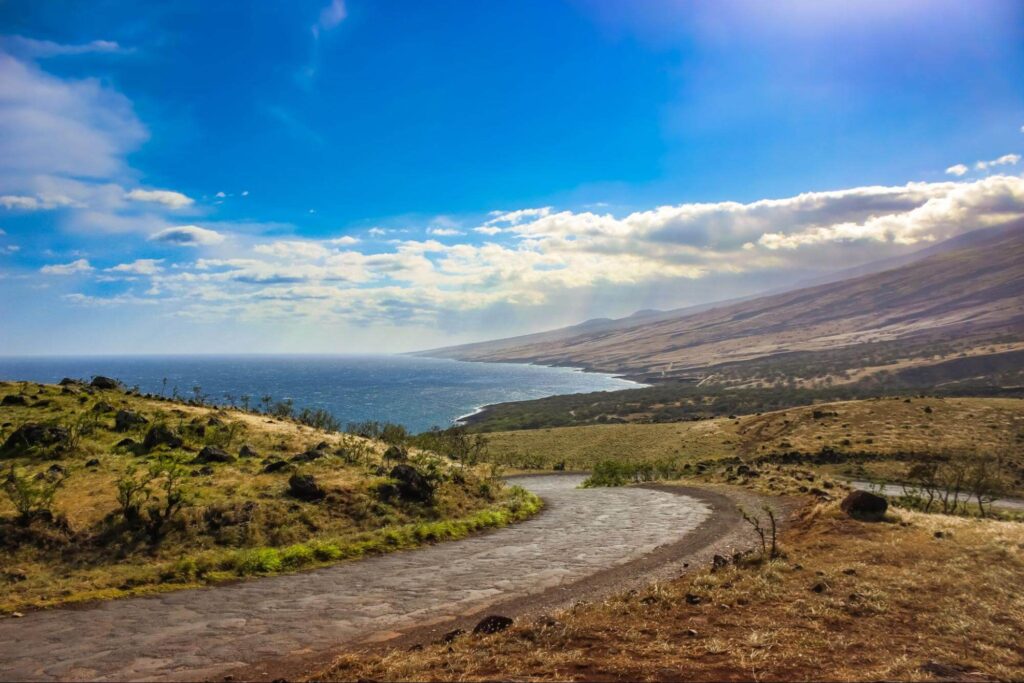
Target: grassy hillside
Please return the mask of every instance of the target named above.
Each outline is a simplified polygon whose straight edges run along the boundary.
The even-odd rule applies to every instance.
[[[393,450],[387,444],[347,434],[329,433],[287,419],[171,402],[72,382],[63,387],[0,382],[0,549],[0,610],[178,588],[247,575],[283,571],[463,535],[477,528],[502,524],[536,510],[537,500],[521,491],[508,489],[482,468],[466,467],[430,452]]]
[[[611,424],[488,433],[490,460],[515,469],[550,469],[589,470],[604,460],[653,463],[666,461],[681,466],[709,459],[736,457],[747,460],[793,452],[812,455],[826,449],[835,455],[832,463],[815,463],[827,471],[851,476],[897,478],[906,468],[907,455],[954,452],[1004,456],[1012,486],[1017,491],[1024,489],[1024,399],[917,397],[848,401],[793,408],[756,415],[659,424]]]

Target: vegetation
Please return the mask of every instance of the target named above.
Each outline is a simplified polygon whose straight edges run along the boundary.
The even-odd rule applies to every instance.
[[[208,405],[210,399],[196,386],[187,402],[68,380],[60,386],[0,382],[0,463],[3,481],[0,497],[0,612],[199,585],[247,575],[280,572],[462,536],[482,528],[510,523],[536,512],[540,502],[526,491],[503,485],[492,466],[477,466],[474,448],[449,450],[458,460],[413,444],[401,428],[379,424],[374,439],[338,431],[337,422],[315,411],[286,411],[267,396],[258,412],[251,398],[243,397],[249,411]],[[445,435],[438,443],[483,443],[477,436]]]
[[[884,394],[902,399],[921,396],[924,391],[936,398],[952,398],[960,396],[987,397],[1024,397],[1021,381],[1004,386],[947,385],[940,389],[926,382],[906,385],[880,385],[875,381],[807,387],[790,384],[761,386],[756,383],[741,390],[722,385],[688,382],[668,381],[645,388],[555,396],[529,401],[502,403],[490,406],[467,420],[472,431],[488,432],[570,426],[633,423],[666,423],[702,420],[739,415],[750,415],[831,402],[870,399]],[[1014,361],[1020,367],[1020,359]]]

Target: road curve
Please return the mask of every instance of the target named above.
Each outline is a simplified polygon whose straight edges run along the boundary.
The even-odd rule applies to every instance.
[[[712,515],[710,506],[693,497],[644,488],[578,489],[580,475],[526,477],[519,482],[543,497],[549,507],[537,517],[507,528],[458,541],[341,564],[327,568],[202,589],[100,603],[83,608],[47,610],[0,621],[0,677],[4,680],[192,680],[211,677],[261,661],[301,656],[385,637],[420,624],[445,621],[481,612],[491,604],[519,597],[525,598],[640,558],[665,544],[678,541]]]

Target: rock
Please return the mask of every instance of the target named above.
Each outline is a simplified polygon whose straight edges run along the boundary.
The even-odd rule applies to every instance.
[[[418,502],[427,502],[433,498],[434,488],[429,481],[412,466],[405,464],[399,464],[394,467],[389,474],[390,478],[396,481],[398,493],[402,499]]]
[[[330,445],[325,441],[322,441],[315,446],[313,450],[317,450],[317,451],[329,449]]]
[[[143,442],[143,447],[146,451],[150,451],[160,445],[165,445],[171,448],[180,448],[183,444],[183,440],[171,429],[165,425],[155,425],[148,430]]]
[[[305,474],[293,474],[289,480],[289,493],[295,498],[309,502],[318,501],[324,498],[326,493],[317,483],[313,475]]]
[[[318,459],[325,457],[326,453],[320,450],[310,450],[292,457],[292,462],[297,463],[305,463],[312,462]]]
[[[114,407],[110,404],[104,401],[100,401],[95,404],[92,408],[92,412],[101,414],[110,412],[114,410]]]
[[[211,416],[207,421],[207,426],[214,427],[223,427],[225,423],[219,418],[215,416]]]
[[[828,583],[824,581],[819,581],[812,585],[810,590],[814,592],[819,594],[827,592],[830,588]]]
[[[65,475],[67,472],[66,468],[58,464],[52,464],[47,470],[48,475],[52,477],[61,476]]]
[[[127,410],[119,410],[115,416],[115,431],[121,432],[130,431],[136,427],[149,423],[148,419],[136,412]]]
[[[465,629],[458,628],[445,633],[442,637],[440,642],[444,644],[448,644],[454,641],[458,638],[466,633]]]
[[[17,428],[6,440],[0,449],[0,453],[9,454],[15,454],[24,452],[34,448],[55,446],[66,443],[69,438],[69,431],[61,426],[33,423],[26,423]]]
[[[503,631],[512,626],[514,622],[511,618],[499,615],[489,615],[481,620],[473,629],[473,634],[491,634]]]
[[[712,571],[724,568],[728,565],[729,561],[726,557],[717,554],[713,556],[712,567]]]
[[[685,635],[691,638],[694,638],[698,636],[698,632],[691,628],[684,631]]]
[[[127,438],[122,439],[115,444],[115,447],[120,448],[132,449],[138,445],[136,441],[129,437],[125,437]]]
[[[98,389],[119,389],[121,386],[120,382],[111,378],[103,376],[95,376],[89,385]]]
[[[853,518],[870,519],[878,519],[884,515],[889,504],[885,498],[866,491],[855,490],[848,494],[843,500],[840,505],[841,510]]]
[[[64,387],[74,385],[80,385],[83,383],[79,380],[74,379],[66,377],[61,379],[58,385]]]
[[[0,406],[28,406],[29,404],[27,397],[19,394],[10,394],[12,395],[7,395],[0,399]]]
[[[212,446],[206,446],[200,452],[192,461],[194,464],[215,463],[230,463],[236,460],[235,456],[219,448]]]
[[[292,467],[289,463],[283,460],[271,460],[265,461],[265,465],[263,468],[263,473],[275,473]]]
[[[92,458],[85,463],[85,466],[90,468],[94,467],[98,467],[100,465],[100,461],[96,458]]]
[[[247,444],[243,444],[240,448],[238,453],[239,457],[243,458],[258,457],[258,453],[251,446]]]
[[[695,605],[700,604],[702,600],[700,596],[691,593],[687,593],[685,597],[686,604]]]
[[[405,462],[408,458],[408,453],[406,449],[399,445],[392,445],[387,449],[383,455],[383,459],[385,462],[390,461]]]

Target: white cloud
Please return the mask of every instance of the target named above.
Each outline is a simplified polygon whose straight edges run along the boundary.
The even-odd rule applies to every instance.
[[[474,232],[491,236],[499,234],[503,232],[503,229],[495,226],[488,226],[486,225],[474,228],[473,229]]]
[[[978,170],[986,170],[992,167],[1008,165],[1015,165],[1021,160],[1021,156],[1018,154],[1007,154],[993,160],[976,162],[975,167]]]
[[[467,233],[454,228],[429,228],[427,232],[432,235],[441,236],[453,236],[464,235]]]
[[[172,244],[179,246],[187,246],[191,247],[215,245],[223,242],[225,238],[221,233],[194,225],[184,225],[161,230],[151,235],[150,240]]]
[[[64,207],[81,205],[71,198],[61,195],[51,195],[45,194],[36,196],[8,195],[0,196],[0,205],[9,210],[21,210],[25,211],[48,210]]]
[[[106,269],[106,271],[110,272],[140,275],[154,275],[163,271],[163,269],[160,265],[165,259],[137,259],[129,263],[120,264]]]
[[[0,254],[4,254],[8,255],[16,253],[20,250],[20,246],[12,244],[10,245],[0,246]]]
[[[969,170],[967,166],[963,164],[957,164],[947,168],[945,171],[946,174],[953,175],[959,177],[965,175]]]
[[[66,264],[54,264],[43,266],[40,270],[43,274],[54,275],[70,275],[86,273],[94,270],[87,259],[79,259]]]
[[[193,199],[179,192],[167,190],[154,190],[134,189],[125,194],[127,199],[134,201],[156,203],[161,204],[173,209],[178,209],[190,206],[194,203]]]
[[[247,197],[250,194],[248,190],[245,190],[241,192],[241,196],[243,197]]]
[[[114,41],[96,40],[87,43],[74,45],[62,44],[47,40],[40,40],[17,35],[3,37],[0,41],[0,47],[7,51],[25,58],[45,58],[58,56],[77,55],[92,53],[115,53],[127,51]]]
[[[515,225],[528,218],[538,218],[550,215],[553,207],[543,207],[539,208],[531,208],[512,211],[491,211],[492,219],[487,221],[484,225],[493,225],[499,223],[506,223]]]
[[[226,193],[222,191],[218,191],[215,195],[215,197],[219,198],[223,198],[227,197]]]
[[[343,246],[348,246],[356,244],[360,242],[358,238],[348,235],[346,235],[341,237],[328,240],[327,239],[327,243],[334,245]]]
[[[27,184],[37,175],[83,178],[109,178],[126,170],[125,156],[147,138],[147,132],[135,116],[130,102],[120,94],[105,87],[97,79],[61,80],[42,71],[33,65],[22,62],[0,52],[0,134],[0,174],[12,185]]]
[[[377,227],[373,227],[366,232],[371,236],[378,237],[386,235],[389,231],[383,228]]]

